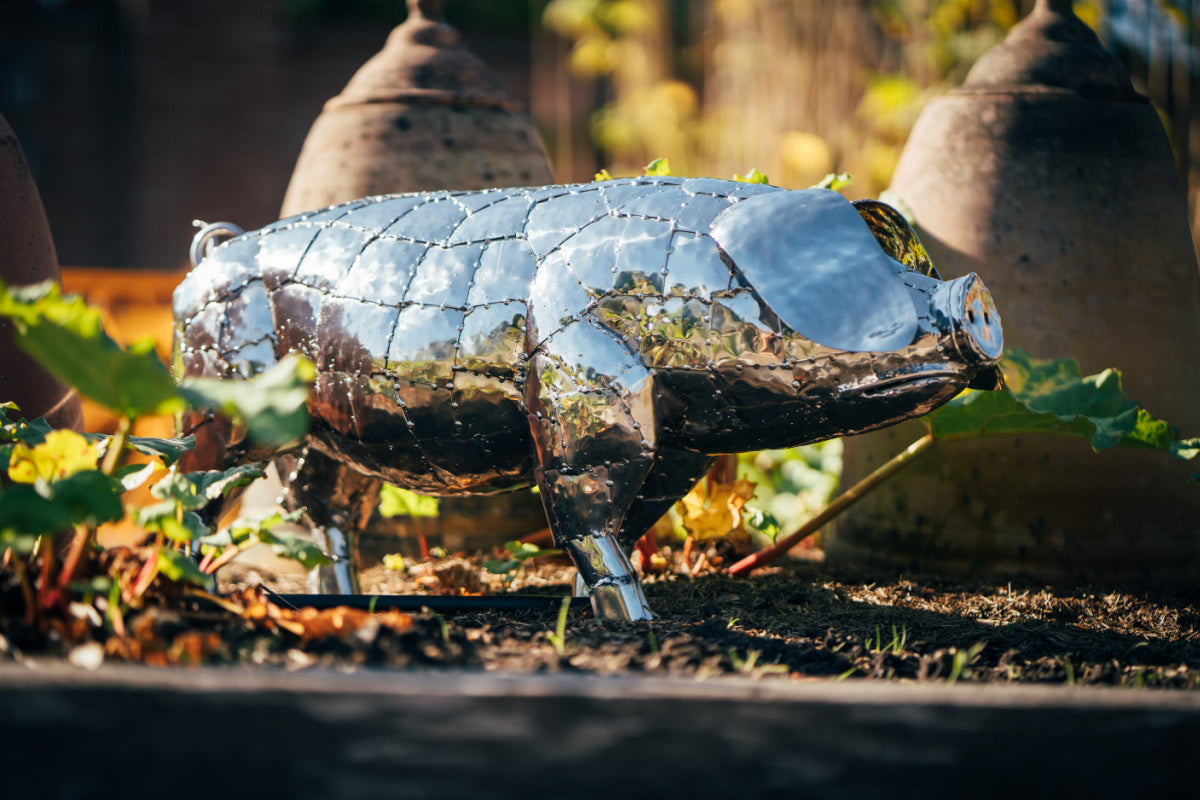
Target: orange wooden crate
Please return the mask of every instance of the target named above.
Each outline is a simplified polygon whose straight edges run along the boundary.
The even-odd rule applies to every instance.
[[[64,267],[61,272],[65,292],[82,294],[92,306],[100,310],[107,332],[119,343],[125,345],[147,338],[154,338],[157,353],[164,363],[170,366],[173,331],[171,309],[172,292],[186,273],[182,271],[160,271],[75,267]],[[85,430],[95,432],[113,432],[117,420],[107,410],[84,399],[83,406]],[[169,416],[140,419],[135,428],[136,435],[155,436],[171,436],[174,424]]]
[[[72,267],[62,268],[62,281],[65,292],[82,294],[90,304],[101,312],[105,328],[112,338],[123,345],[147,338],[153,338],[159,357],[170,366],[173,332],[171,301],[173,290],[186,273],[182,271],[153,271]],[[100,541],[107,546],[139,544],[144,538],[145,533],[128,518],[120,522],[102,525],[99,533]],[[109,411],[85,398],[83,402],[84,429],[91,432],[112,433],[118,421]],[[132,433],[141,436],[168,437],[174,435],[174,419],[168,415],[138,419]],[[147,490],[142,486],[125,498],[135,505],[153,502]]]

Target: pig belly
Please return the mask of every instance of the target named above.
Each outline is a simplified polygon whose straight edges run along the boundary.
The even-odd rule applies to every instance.
[[[533,456],[527,419],[516,383],[465,372],[456,373],[448,385],[417,384],[388,374],[368,376],[323,372],[319,375],[309,404],[313,422],[308,444],[367,475],[419,492],[434,495],[483,494],[533,485]]]

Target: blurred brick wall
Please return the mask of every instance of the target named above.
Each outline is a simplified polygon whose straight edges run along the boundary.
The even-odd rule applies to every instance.
[[[315,18],[296,12],[304,4],[289,0],[0,0],[0,110],[17,132],[33,166],[63,265],[173,269],[184,265],[194,218],[229,220],[250,229],[274,220],[306,132],[327,98],[337,93],[357,68],[381,47],[392,25],[404,18],[404,2],[396,2],[394,19],[338,15]],[[529,104],[528,31],[475,32],[457,4],[446,3],[451,22],[462,28],[470,46],[494,68],[512,94]]]

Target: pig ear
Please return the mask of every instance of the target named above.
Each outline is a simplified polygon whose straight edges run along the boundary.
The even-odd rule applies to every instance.
[[[709,233],[731,259],[763,301],[793,330],[823,346],[846,351],[892,351],[911,344],[918,328],[918,317],[909,293],[897,274],[900,268],[883,250],[857,210],[838,193],[820,189],[763,193],[738,202],[716,218]]]
[[[894,207],[872,199],[863,199],[851,203],[865,221],[883,250],[903,265],[907,270],[940,280],[940,275],[916,233],[902,214]]]

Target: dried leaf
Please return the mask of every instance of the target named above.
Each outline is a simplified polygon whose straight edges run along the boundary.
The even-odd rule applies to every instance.
[[[737,543],[748,543],[749,535],[744,527],[743,506],[753,496],[755,485],[747,480],[737,480],[731,483],[715,483],[703,480],[675,506],[680,516],[679,521],[684,530],[699,543],[721,539]]]

